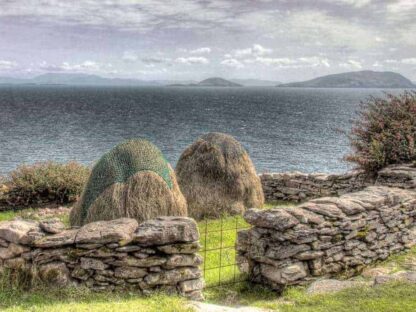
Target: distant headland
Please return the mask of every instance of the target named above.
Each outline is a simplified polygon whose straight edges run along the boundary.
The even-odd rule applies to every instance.
[[[349,72],[318,77],[308,81],[288,83],[278,85],[278,87],[288,87],[311,88],[416,88],[416,85],[414,84],[408,79],[400,74],[393,72],[381,72],[366,70],[365,71]]]

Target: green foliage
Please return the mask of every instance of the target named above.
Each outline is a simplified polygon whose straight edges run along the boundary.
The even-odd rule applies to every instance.
[[[167,183],[168,187],[172,189],[172,185],[168,164],[160,150],[154,145],[148,141],[143,139],[132,139],[121,143],[105,154],[101,158],[94,167],[91,174],[85,189],[81,209],[81,217],[85,218],[91,205],[98,196],[107,188],[116,183],[125,183],[128,178],[141,171],[152,171],[158,174]]]
[[[33,164],[35,165],[22,165],[5,177],[1,187],[0,204],[12,206],[17,206],[40,205],[38,204],[53,202],[61,204],[67,203],[75,201],[80,194],[85,184],[89,174],[89,170],[87,167],[75,162],[71,162],[64,164],[49,161]]]
[[[369,172],[374,172],[388,165],[415,161],[416,157],[415,143],[416,137],[416,92],[406,92],[397,96],[388,94],[383,98],[378,98],[372,97],[362,104],[357,120],[355,120],[349,137],[352,148],[352,153],[346,157],[346,160],[355,163],[361,168]]]

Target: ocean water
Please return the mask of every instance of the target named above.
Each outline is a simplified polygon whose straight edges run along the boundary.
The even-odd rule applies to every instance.
[[[91,164],[116,144],[127,138],[142,137],[149,139],[159,147],[174,167],[182,151],[202,134],[212,131],[229,133],[237,138],[249,152],[258,172],[278,172],[292,170],[308,172],[343,172],[351,166],[342,161],[342,157],[349,152],[348,139],[336,129],[349,130],[360,101],[371,95],[382,95],[382,90],[368,89],[309,89],[287,88],[218,88],[154,87],[120,87],[116,88],[52,86],[1,86],[0,91],[0,174],[5,174],[21,164],[47,160],[63,161],[74,160],[87,164]]]

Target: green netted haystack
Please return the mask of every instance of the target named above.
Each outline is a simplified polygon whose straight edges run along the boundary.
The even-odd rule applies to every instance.
[[[247,208],[262,207],[264,203],[264,196],[260,180],[256,173],[254,166],[248,154],[238,141],[229,135],[218,133],[210,133],[203,136],[185,150],[180,157],[176,169],[179,185],[187,201],[189,214],[194,218],[215,217],[225,214],[236,214],[241,213]]]
[[[101,158],[94,167],[79,202],[75,205],[71,212],[70,221],[72,225],[80,225],[99,220],[109,220],[122,217],[136,218],[139,222],[159,216],[176,215],[182,216],[187,214],[186,202],[177,184],[175,174],[161,152],[156,146],[144,139],[133,139],[121,143],[105,154]]]

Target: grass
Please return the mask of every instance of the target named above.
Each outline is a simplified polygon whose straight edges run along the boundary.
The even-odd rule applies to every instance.
[[[364,287],[349,289],[332,294],[312,295],[306,294],[304,287],[296,287],[288,288],[281,297],[277,297],[275,293],[261,287],[242,284],[234,287],[224,288],[220,291],[207,290],[206,295],[207,301],[229,305],[240,305],[253,306],[273,311],[286,312],[329,312],[333,311],[342,312],[405,312],[416,311],[416,300],[414,295],[416,292],[416,285],[412,285],[404,283],[392,283],[377,287]]]
[[[334,294],[316,295],[307,295],[304,287],[296,287],[288,288],[281,297],[270,290],[244,282],[245,276],[241,275],[235,265],[235,243],[237,230],[249,227],[240,215],[236,217],[225,217],[219,220],[205,220],[198,223],[203,248],[201,254],[205,259],[205,279],[208,287],[205,291],[205,295],[208,302],[232,306],[239,305],[254,306],[274,311],[287,312],[361,311],[380,311],[393,312],[416,311],[416,286],[403,283],[396,283],[375,287],[369,287],[349,289]],[[171,311],[190,311],[184,299],[160,294],[145,297],[132,293],[95,293],[85,289],[58,289],[48,290],[38,289],[27,292],[14,289],[0,289],[0,311],[57,311],[62,312],[71,311],[156,311],[160,312]],[[416,266],[416,247],[410,251],[392,256],[386,261],[376,265],[386,267],[394,272]],[[0,221],[9,220],[16,217],[31,218],[36,218],[36,209],[27,209],[19,211],[0,212]],[[269,204],[264,208],[269,208],[282,205],[280,203]],[[67,223],[67,216],[60,216],[63,221]],[[229,284],[235,280],[243,282],[235,284]],[[219,283],[226,286],[216,287]],[[221,245],[223,250],[217,250]]]
[[[185,299],[174,296],[169,296],[162,294],[158,294],[147,297],[142,296],[132,293],[111,293],[107,292],[101,293],[93,292],[84,288],[68,288],[64,289],[52,289],[44,290],[40,289],[28,292],[12,289],[4,289],[0,290],[0,310],[6,312],[35,311],[54,312],[98,311],[103,312],[117,311],[120,312],[143,311],[156,312],[168,312],[193,311],[187,305]]]

